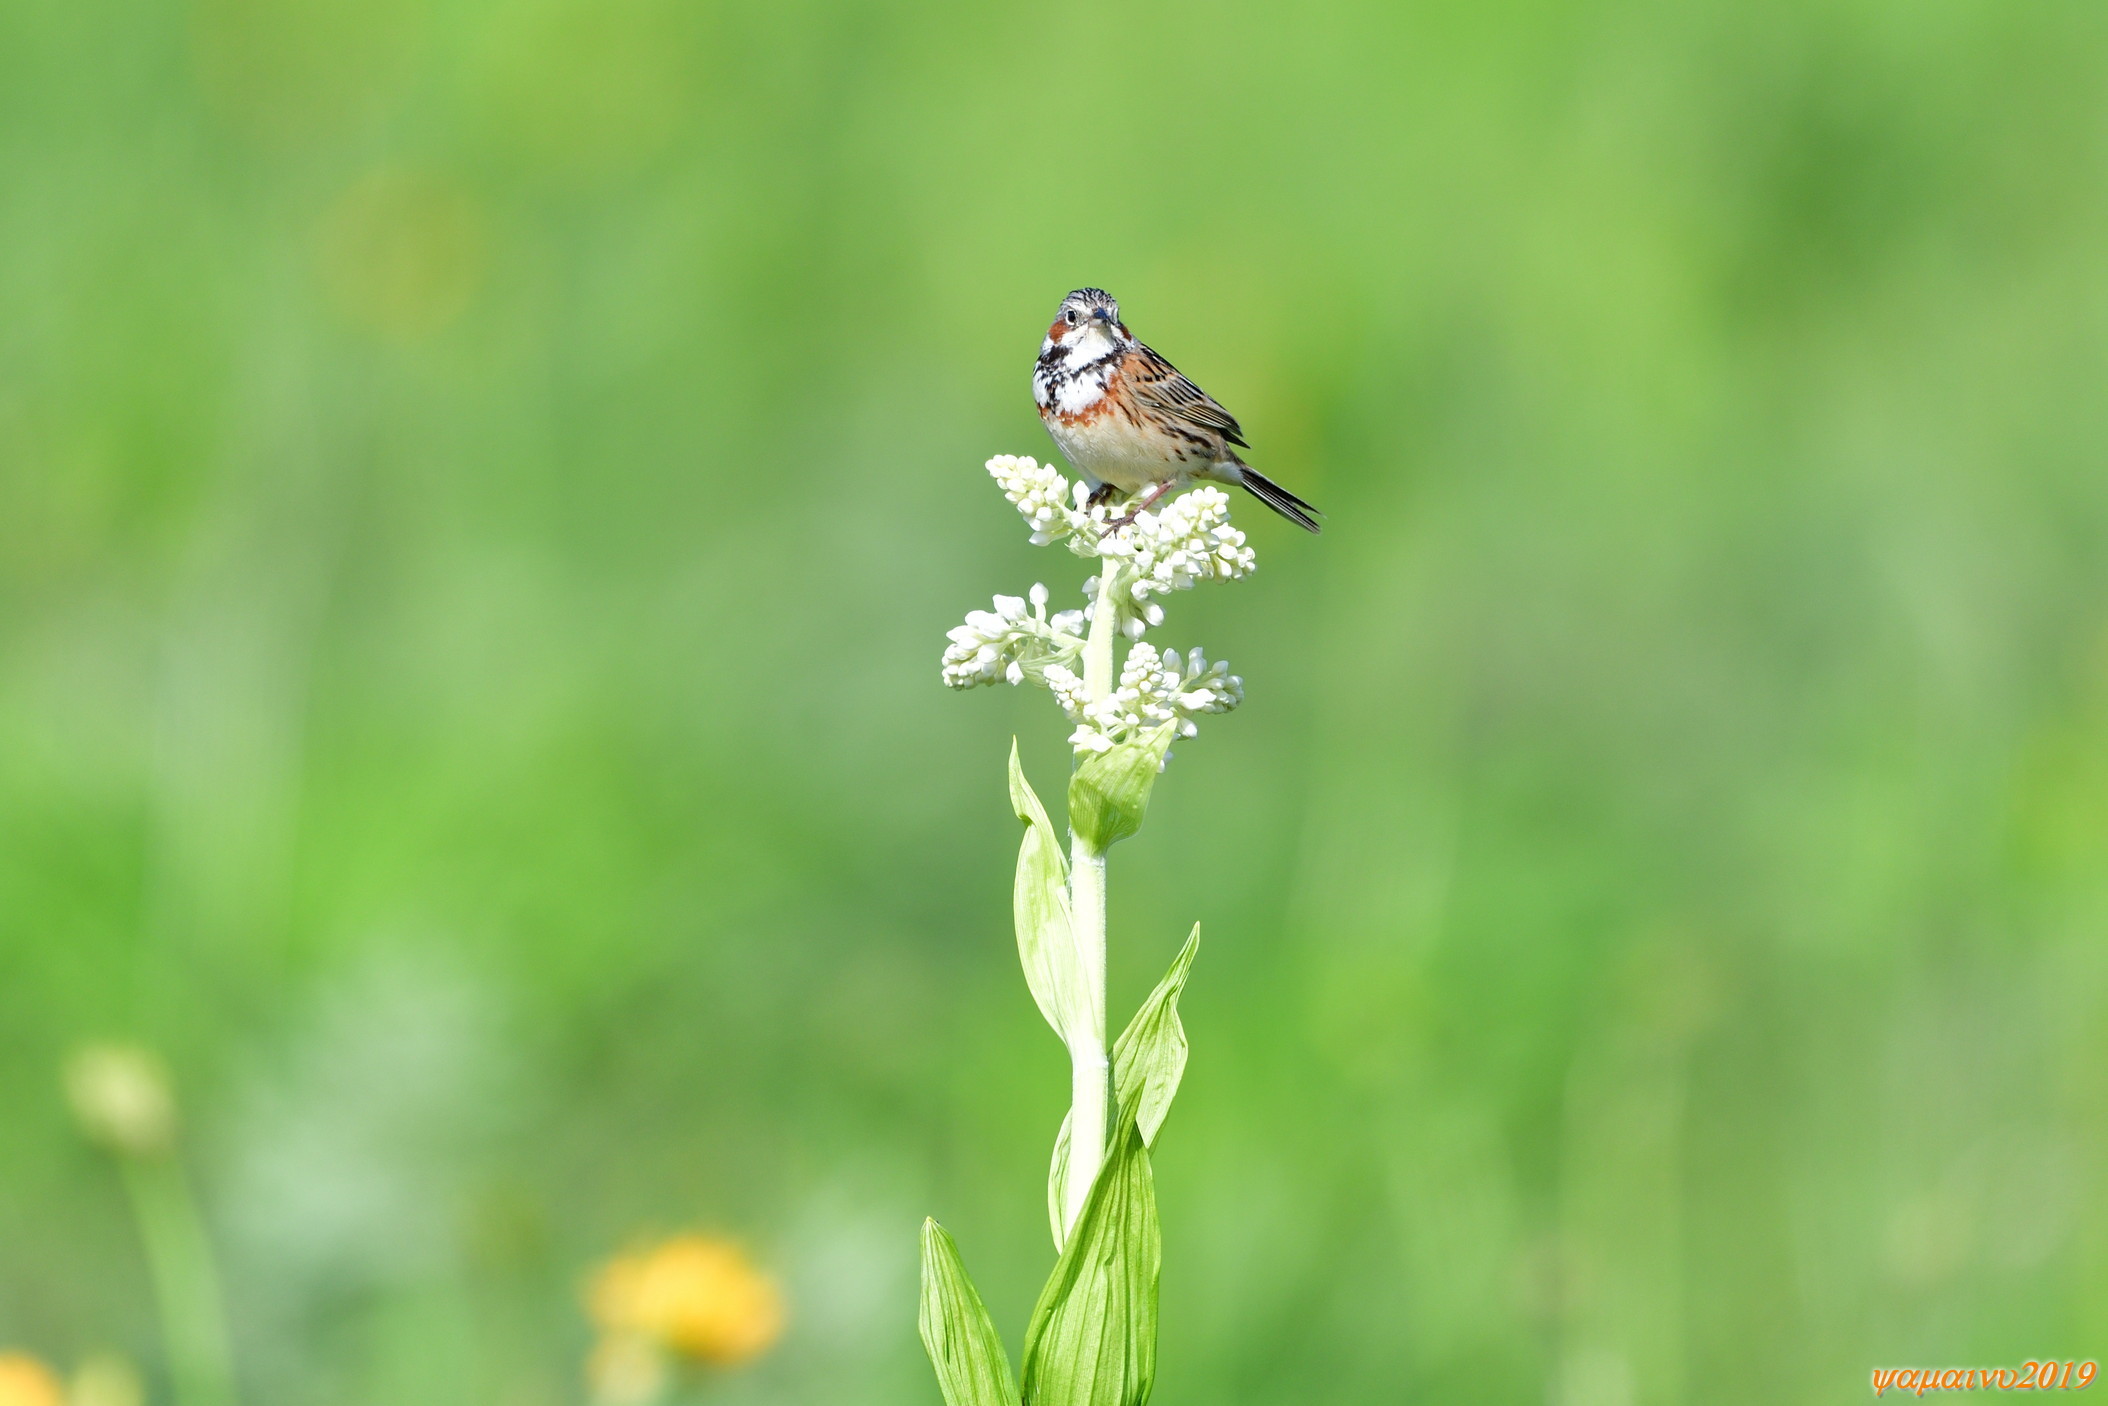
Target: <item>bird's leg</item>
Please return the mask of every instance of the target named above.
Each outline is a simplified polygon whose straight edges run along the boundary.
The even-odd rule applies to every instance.
[[[1108,521],[1107,532],[1132,524],[1141,513],[1148,510],[1176,486],[1176,479],[1157,484],[1124,516]]]
[[[1176,487],[1176,480],[1168,480],[1155,486],[1132,511],[1129,516],[1129,520],[1152,507]]]

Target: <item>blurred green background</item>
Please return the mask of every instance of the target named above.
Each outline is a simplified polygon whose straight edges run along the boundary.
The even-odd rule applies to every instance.
[[[146,1272],[113,1169],[68,1123],[57,1066],[83,1038],[143,1039],[175,1068],[252,1404],[577,1402],[583,1277],[635,1237],[694,1225],[735,1234],[788,1285],[791,1331],[713,1400],[935,1402],[912,1324],[916,1225],[933,1212],[956,1233],[1013,1345],[1047,1266],[1042,1183],[1067,1072],[1014,967],[1002,756],[1014,731],[1043,792],[1058,788],[1065,728],[1041,695],[941,689],[942,632],[993,592],[1076,585],[1081,564],[1028,546],[981,459],[1050,450],[1028,400],[1031,357],[1062,293],[1089,282],[1246,423],[1255,462],[1331,514],[1318,540],[1245,506],[1260,575],[1175,599],[1163,640],[1230,658],[1250,701],[1179,749],[1145,833],[1114,855],[1113,1006],[1129,1011],[1197,918],[1205,941],[1186,1006],[1194,1063],[1163,1143],[1163,1403],[1813,1403],[1855,1399],[1875,1365],[1989,1365],[2108,1352],[2108,13],[2095,0],[979,5],[648,0],[18,0],[0,7],[0,1341],[64,1362],[113,1348],[160,1372]]]

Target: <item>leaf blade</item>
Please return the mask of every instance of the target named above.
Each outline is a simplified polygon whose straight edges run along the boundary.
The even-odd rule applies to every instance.
[[[1196,923],[1174,961],[1115,1043],[1111,1056],[1115,1126],[1131,1118],[1137,1124],[1145,1146],[1152,1147],[1181,1081],[1188,1058],[1188,1042],[1176,1007],[1198,951],[1200,925]],[[1062,1210],[1066,1203],[1066,1181],[1074,1173],[1070,1163],[1071,1127],[1066,1115],[1056,1138],[1050,1165],[1048,1196],[1050,1223],[1057,1253],[1066,1246]]]
[[[934,1368],[947,1406],[1016,1406],[1019,1397],[1006,1351],[982,1300],[967,1273],[953,1238],[932,1218],[926,1218],[922,1233],[922,1291],[917,1327]]]
[[[1144,1406],[1154,1383],[1161,1242],[1149,1155],[1133,1122],[1127,1120],[1093,1187],[1073,1234],[1043,1290],[1028,1328],[1022,1368],[1024,1406]]]
[[[1054,1247],[1058,1254],[1065,1246],[1064,1210],[1066,1205],[1066,1184],[1070,1169],[1073,1109],[1065,1114],[1056,1138],[1051,1159],[1048,1184],[1048,1209]]]
[[[1051,819],[1024,776],[1014,738],[1009,761],[1009,789],[1013,809],[1025,826],[1016,869],[1013,912],[1020,961],[1029,988],[1045,1020],[1066,1043],[1085,1005],[1085,976],[1074,940],[1068,898],[1068,865]]]
[[[1098,853],[1140,830],[1151,793],[1172,739],[1173,726],[1167,724],[1141,739],[1116,745],[1104,752],[1088,754],[1078,761],[1068,789],[1068,818],[1071,829]]]
[[[1181,1081],[1190,1048],[1176,1007],[1198,950],[1200,925],[1196,923],[1173,963],[1115,1043],[1112,1058],[1114,1087],[1121,1118],[1133,1118],[1145,1145],[1152,1147]]]

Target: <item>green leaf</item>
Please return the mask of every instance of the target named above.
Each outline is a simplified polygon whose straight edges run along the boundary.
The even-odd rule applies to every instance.
[[[1074,1115],[1072,1110],[1065,1114],[1053,1149],[1048,1182],[1048,1209],[1054,1247],[1058,1254],[1065,1246],[1064,1210],[1066,1205],[1066,1188],[1071,1152],[1071,1121]]]
[[[919,1332],[933,1365],[947,1406],[1016,1406],[1019,1398],[1005,1349],[982,1300],[968,1276],[953,1238],[933,1219],[926,1219],[922,1234],[922,1296],[918,1319]]]
[[[1154,1382],[1161,1245],[1149,1155],[1134,1123],[1127,1121],[1092,1189],[1068,1246],[1064,1249],[1031,1317],[1023,1362],[1024,1406],[1144,1406]]]
[[[1172,726],[1168,724],[1143,739],[1114,746],[1106,752],[1090,754],[1078,762],[1067,794],[1070,829],[1101,854],[1116,842],[1137,832],[1142,823],[1150,796],[1172,738]]]
[[[1012,807],[1026,826],[1017,863],[1014,896],[1014,917],[1019,954],[1028,986],[1043,1016],[1066,1043],[1077,1020],[1084,1018],[1087,1007],[1086,979],[1072,933],[1067,884],[1067,866],[1058,837],[1046,811],[1024,777],[1014,738],[1008,770]]]
[[[1119,1120],[1134,1119],[1145,1146],[1152,1147],[1182,1078],[1188,1055],[1188,1042],[1177,1012],[1177,1003],[1197,952],[1200,928],[1197,923],[1169,969],[1115,1043],[1111,1060]]]
[[[1168,971],[1117,1040],[1111,1055],[1116,1127],[1131,1118],[1137,1125],[1145,1146],[1152,1147],[1180,1083],[1188,1055],[1188,1044],[1176,1007],[1197,952],[1200,928],[1197,923]],[[1070,1172],[1070,1125],[1066,1116],[1056,1139],[1050,1170],[1048,1196],[1050,1223],[1057,1252],[1064,1247],[1062,1212],[1065,1202],[1065,1185]]]

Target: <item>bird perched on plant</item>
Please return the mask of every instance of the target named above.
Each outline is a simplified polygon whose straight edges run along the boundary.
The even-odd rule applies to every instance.
[[[1149,491],[1134,511],[1145,510],[1166,494],[1199,479],[1242,486],[1275,511],[1312,533],[1319,531],[1318,510],[1242,462],[1235,449],[1248,446],[1234,417],[1155,351],[1134,337],[1120,320],[1118,302],[1101,289],[1083,288],[1066,295],[1042,345],[1032,383],[1040,416],[1060,451],[1093,486],[1092,502],[1103,502],[1115,493]]]

